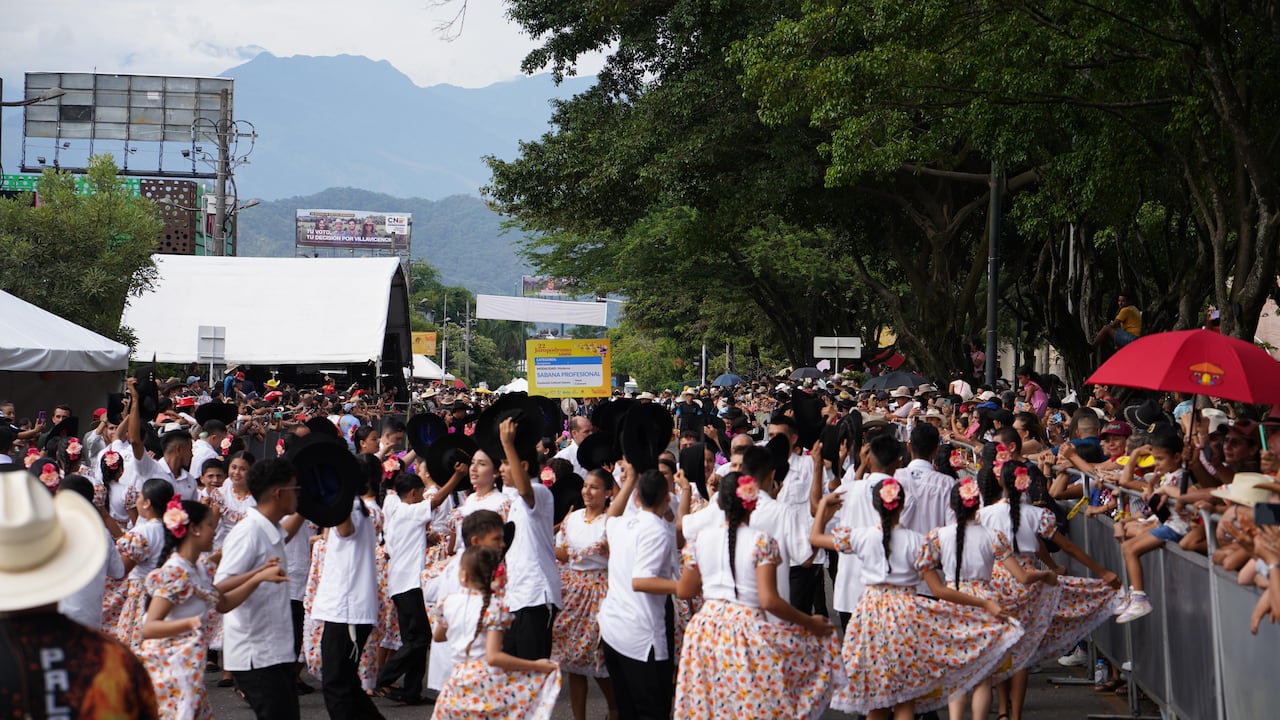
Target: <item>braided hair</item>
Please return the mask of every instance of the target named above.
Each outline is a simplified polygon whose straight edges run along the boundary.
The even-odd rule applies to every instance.
[[[906,498],[905,488],[894,478],[890,477],[879,481],[872,489],[872,503],[874,508],[880,516],[882,531],[882,544],[886,562],[886,569],[891,572],[890,556],[892,531],[898,523]],[[881,492],[888,485],[896,485],[898,489],[898,496],[892,508],[886,508]]]
[[[465,550],[460,560],[460,569],[466,573],[468,586],[482,593],[483,600],[475,631],[467,646],[467,652],[481,633],[494,590],[492,586],[495,575],[501,562],[500,552],[492,548],[472,545]]]
[[[1000,474],[1000,483],[1004,490],[1004,496],[1008,502],[1011,528],[1011,540],[1014,553],[1021,553],[1017,538],[1021,520],[1020,506],[1022,493],[1015,486],[1015,473],[1018,468],[1023,467],[1022,463],[1008,462],[1003,465]]]
[[[965,483],[961,482],[954,485],[950,494],[950,506],[956,517],[956,545],[955,584],[956,590],[960,588],[966,527],[977,514],[982,504],[977,498],[973,498],[967,507],[961,491]]]
[[[737,538],[739,528],[748,522],[751,514],[737,494],[738,485],[744,478],[748,481],[755,481],[752,477],[741,473],[731,472],[721,481],[718,491],[718,500],[728,523],[728,533],[727,537],[730,573],[734,581],[734,591],[737,598],[736,560]]]

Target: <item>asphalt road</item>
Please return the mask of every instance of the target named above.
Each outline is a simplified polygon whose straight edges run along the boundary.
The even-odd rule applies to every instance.
[[[1040,720],[1079,720],[1093,714],[1129,715],[1125,700],[1110,693],[1097,693],[1088,685],[1053,685],[1048,679],[1065,676],[1086,677],[1085,668],[1066,669],[1045,667],[1045,672],[1033,673],[1024,712],[1025,717]],[[211,673],[207,678],[215,716],[221,720],[253,720],[253,715],[246,704],[229,689],[213,686],[219,676]],[[422,720],[429,717],[433,708],[429,705],[408,708],[380,698],[375,701],[387,720],[407,719]],[[327,717],[321,692],[300,697],[301,717],[307,720],[320,720]],[[588,701],[588,719],[599,720],[606,718],[606,705],[597,688],[592,683]],[[572,720],[566,688],[563,688],[553,716],[554,720]],[[851,716],[831,710],[823,718],[846,720]],[[309,678],[309,683],[318,688],[320,682]],[[1146,715],[1154,709],[1147,704]]]

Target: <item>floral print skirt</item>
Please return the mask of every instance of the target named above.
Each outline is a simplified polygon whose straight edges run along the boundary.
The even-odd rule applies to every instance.
[[[554,622],[551,658],[559,664],[562,673],[598,678],[608,677],[603,654],[597,617],[602,599],[607,592],[608,579],[606,570],[582,571],[562,567],[560,571],[563,605]]]
[[[953,694],[966,692],[990,676],[1006,659],[1006,654],[1024,635],[1018,622],[1002,622],[980,609],[916,595],[916,586],[873,585],[866,589],[847,626],[841,657],[848,681],[836,689],[831,705],[834,709],[863,715],[914,700],[916,714],[943,707]]]
[[[207,634],[203,627],[174,637],[144,640],[137,654],[144,664],[154,687],[160,717],[166,720],[206,720],[214,717],[204,685],[204,670],[207,657]]]
[[[560,690],[561,676],[559,670],[546,674],[527,672],[508,673],[494,668],[483,659],[468,659],[456,665],[438,696],[432,717],[436,720],[491,720],[495,718],[510,720],[549,720]]]
[[[104,588],[104,595],[102,605],[102,620],[101,631],[118,640],[127,643],[128,639],[123,639],[118,635],[119,629],[119,618],[128,594],[128,579],[115,579],[107,576]]]
[[[1063,655],[1093,630],[1112,618],[1119,598],[1118,592],[1099,579],[1073,576],[1059,576],[1058,581],[1061,592],[1052,619],[1031,661],[1036,663]]]
[[[996,563],[993,569],[991,587],[995,593],[994,599],[1014,618],[1019,621],[1024,631],[1023,638],[1014,649],[1009,663],[997,670],[993,682],[1000,682],[1033,665],[1039,656],[1037,650],[1051,624],[1063,586],[1040,583],[1025,585],[1018,581],[1005,567],[1003,563]],[[1027,572],[1043,569],[1032,555],[1017,554],[1012,556]]]
[[[142,580],[130,577],[122,583],[123,587],[120,596],[118,613],[114,613],[116,618],[114,628],[109,634],[127,646],[136,654],[141,644],[141,628],[145,620],[147,602]],[[104,611],[104,623],[106,615]]]
[[[823,713],[835,686],[844,682],[838,659],[838,642],[834,633],[821,639],[790,623],[771,622],[762,610],[731,601],[708,599],[688,623],[679,660],[674,711],[674,718],[702,719],[817,718]]]

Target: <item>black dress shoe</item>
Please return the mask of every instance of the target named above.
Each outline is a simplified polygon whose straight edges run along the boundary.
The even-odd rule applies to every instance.
[[[316,689],[301,681],[297,681],[295,686],[296,690],[296,694],[300,696],[314,693]]]

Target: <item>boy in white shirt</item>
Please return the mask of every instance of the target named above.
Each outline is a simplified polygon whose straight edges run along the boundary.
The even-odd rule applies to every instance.
[[[427,526],[433,518],[433,506],[424,500],[425,483],[416,475],[402,472],[395,477],[395,490],[400,502],[385,504],[386,518],[384,536],[388,557],[388,592],[396,609],[399,622],[401,646],[387,661],[378,676],[377,683],[380,693],[407,704],[420,704],[422,696],[422,686],[431,640],[431,631],[424,602],[421,581],[427,545]],[[402,676],[404,681],[400,689],[390,688]]]

